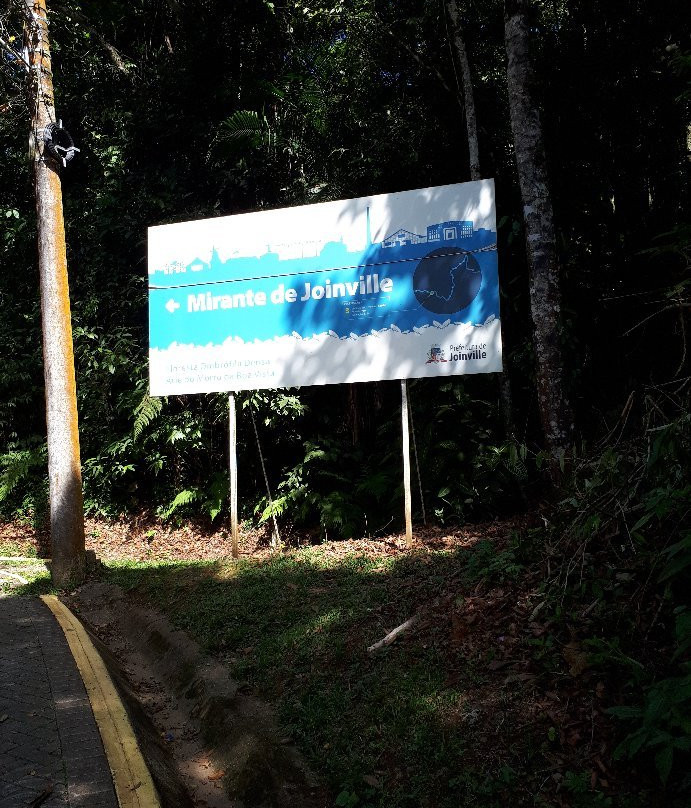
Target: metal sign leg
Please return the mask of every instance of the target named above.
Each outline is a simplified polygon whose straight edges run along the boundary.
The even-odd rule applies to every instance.
[[[405,524],[406,538],[406,547],[412,548],[412,520],[411,487],[410,444],[410,437],[407,388],[407,382],[404,378],[401,382],[402,412],[401,416],[402,422],[402,439],[404,490]]]
[[[239,554],[238,539],[238,505],[237,482],[237,448],[236,413],[235,392],[230,392],[228,397],[229,409],[229,482],[231,529],[231,540],[232,554],[233,558],[238,558]]]

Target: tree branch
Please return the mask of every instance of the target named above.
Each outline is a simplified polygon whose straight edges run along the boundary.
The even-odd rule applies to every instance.
[[[116,47],[105,39],[98,29],[91,25],[86,15],[70,7],[70,15],[81,23],[84,27],[98,42],[101,46],[108,54],[113,65],[122,73],[129,76],[130,71],[124,57]]]
[[[399,635],[407,631],[418,622],[419,618],[416,614],[402,624],[395,628],[379,641],[368,647],[367,651],[371,653],[376,651],[383,647],[387,646],[394,642]]]

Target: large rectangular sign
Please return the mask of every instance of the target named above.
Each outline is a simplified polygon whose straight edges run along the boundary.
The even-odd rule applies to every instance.
[[[165,395],[493,372],[502,370],[493,180],[482,181],[196,221],[149,228],[148,250],[151,394]]]

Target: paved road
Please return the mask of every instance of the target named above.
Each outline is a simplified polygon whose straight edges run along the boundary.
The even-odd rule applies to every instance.
[[[106,757],[85,689],[61,628],[48,608],[38,599],[0,595],[0,808],[114,808],[118,806]]]

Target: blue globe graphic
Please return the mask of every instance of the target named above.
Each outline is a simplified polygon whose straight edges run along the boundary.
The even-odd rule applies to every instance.
[[[413,290],[417,300],[426,309],[437,314],[452,314],[469,306],[478,294],[482,281],[482,273],[478,262],[472,254],[459,248],[450,246],[435,249],[422,258],[415,270],[413,278]]]

